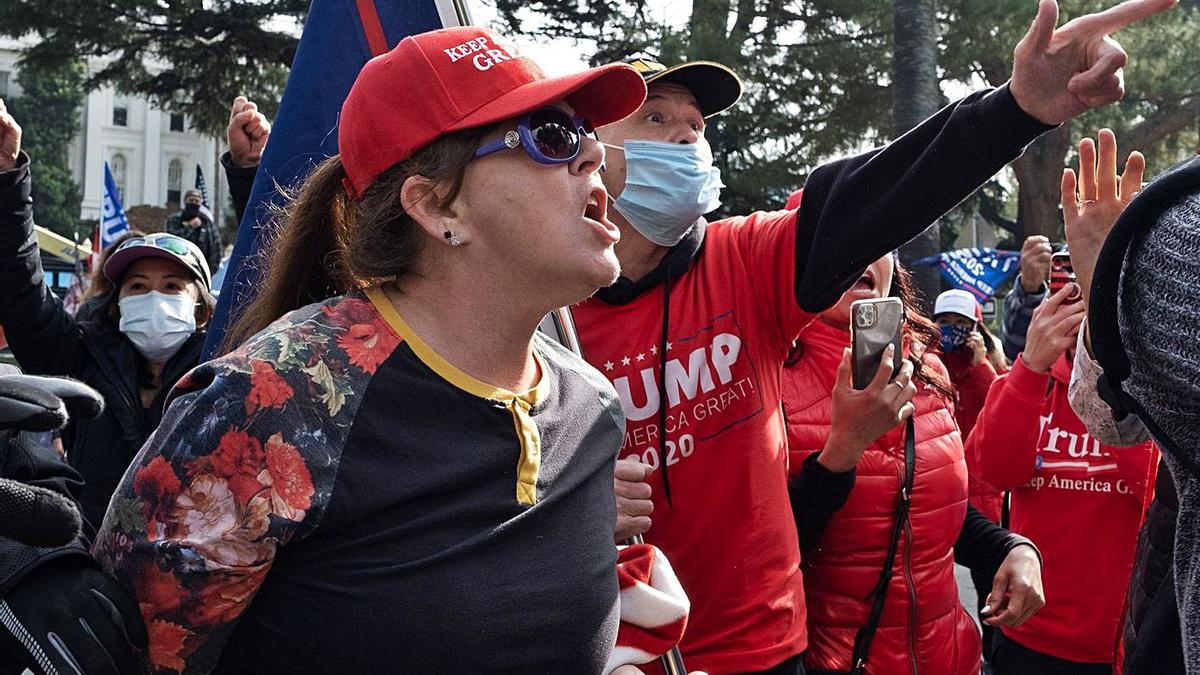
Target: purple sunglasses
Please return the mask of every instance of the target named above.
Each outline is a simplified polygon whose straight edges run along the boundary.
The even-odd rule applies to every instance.
[[[586,118],[572,116],[559,108],[545,107],[522,116],[517,120],[517,129],[507,131],[501,138],[479,147],[474,154],[475,159],[497,152],[522,147],[531,159],[541,164],[558,164],[572,161],[579,155],[582,146],[581,137],[594,132],[593,128]]]

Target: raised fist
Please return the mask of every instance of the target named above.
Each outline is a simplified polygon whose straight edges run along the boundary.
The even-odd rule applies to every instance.
[[[263,151],[270,135],[271,125],[264,115],[258,111],[257,105],[243,96],[237,96],[233,102],[227,132],[227,138],[232,164],[237,167],[248,167],[257,165],[261,162]]]
[[[15,167],[20,150],[20,144],[22,133],[21,128],[8,112],[3,100],[0,98],[0,171],[6,171]]]

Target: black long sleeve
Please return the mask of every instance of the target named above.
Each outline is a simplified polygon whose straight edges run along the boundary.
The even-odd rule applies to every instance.
[[[237,167],[233,165],[230,153],[226,151],[220,158],[220,162],[225,172],[230,191],[230,195],[239,225],[243,218],[252,190],[255,177],[258,169],[258,165],[247,167]]]
[[[1040,558],[1041,554],[1031,540],[1016,534],[992,522],[973,506],[968,505],[961,532],[954,546],[955,562],[967,567],[974,573],[989,579],[993,578],[1009,552],[1018,546],[1025,545],[1031,546]]]
[[[843,473],[830,471],[817,461],[817,452],[805,458],[800,474],[789,482],[789,495],[802,551],[808,551],[816,549],[830,519],[845,503],[855,483],[857,473],[853,470]]]
[[[872,262],[919,234],[1019,155],[1037,136],[1051,129],[1020,109],[1007,86],[978,92],[949,105],[896,140],[879,149],[817,167],[807,179],[797,219],[795,295],[801,308],[814,314],[832,306]]]
[[[29,156],[22,152],[15,168],[0,173],[0,320],[13,353],[21,367],[30,374],[49,375],[74,375],[81,365],[85,348],[77,323],[45,284],[37,238],[34,228]]]

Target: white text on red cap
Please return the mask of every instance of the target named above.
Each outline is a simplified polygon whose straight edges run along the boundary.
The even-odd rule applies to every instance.
[[[472,60],[475,67],[482,72],[488,70],[495,64],[516,58],[515,50],[497,44],[490,48],[488,38],[480,37],[468,41],[462,44],[442,50],[449,56],[452,63],[471,54],[475,54]]]

